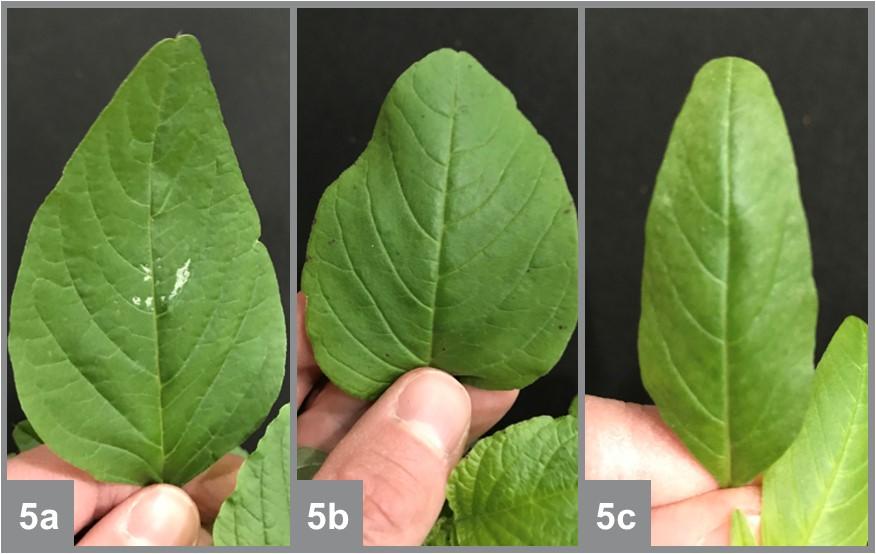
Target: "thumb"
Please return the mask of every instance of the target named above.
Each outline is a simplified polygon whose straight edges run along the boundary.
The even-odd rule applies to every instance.
[[[182,489],[169,485],[160,484],[148,487],[139,491],[114,508],[94,525],[80,541],[77,546],[194,546],[198,541],[200,530],[200,521],[197,508],[192,500]]]
[[[420,545],[438,516],[444,501],[444,490],[449,473],[461,456],[471,420],[471,403],[465,388],[451,376],[438,370],[426,368],[409,372],[396,381],[360,419],[332,452],[315,478],[327,480],[362,480],[364,492],[363,507],[363,541],[366,546]]]

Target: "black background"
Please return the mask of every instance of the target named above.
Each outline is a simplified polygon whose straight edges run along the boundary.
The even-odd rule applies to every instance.
[[[298,122],[297,237],[299,277],[303,264],[309,232],[319,198],[327,186],[359,156],[370,138],[380,106],[395,80],[409,65],[442,46],[468,51],[515,95],[519,108],[553,147],[573,195],[577,198],[577,18],[575,9],[298,9]],[[577,342],[574,334],[563,356],[553,371],[522,391],[519,399],[500,426],[541,414],[564,414],[577,390]]]
[[[585,220],[586,304],[586,391],[591,394],[639,402],[650,401],[639,379],[636,347],[645,219],[651,192],[673,123],[697,70],[711,58],[730,55],[745,57],[760,65],[770,77],[787,121],[796,156],[801,192],[810,230],[815,280],[819,296],[816,360],[820,357],[829,339],[846,314],[867,318],[868,66],[867,9],[588,9],[585,14],[586,190]]]
[[[289,92],[290,42],[288,9],[36,9],[10,8],[7,12],[7,146],[6,167],[7,307],[30,223],[39,205],[60,177],[63,166],[113,93],[143,54],[158,40],[182,32],[194,34],[200,41],[243,174],[262,220],[262,238],[274,263],[287,316],[290,297],[289,222],[290,184],[289,163]],[[7,390],[7,421],[9,430],[23,417],[13,386]],[[270,420],[280,405],[289,402],[288,373]],[[263,428],[245,444],[252,450]],[[11,362],[7,374],[12,384]]]

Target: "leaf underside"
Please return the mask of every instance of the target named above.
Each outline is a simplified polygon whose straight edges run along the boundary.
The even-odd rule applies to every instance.
[[[673,128],[648,211],[638,347],[643,381],[664,419],[722,486],[745,484],[779,458],[798,432],[811,386],[817,305],[812,273],[808,230],[799,193],[792,148],[780,107],[766,75],[755,64],[735,57],[711,61],[700,70]]]
[[[798,436],[786,452],[764,475],[761,528],[764,546],[862,546],[868,543],[868,419],[868,349],[867,324],[855,317],[849,317],[842,323],[829,344],[815,372],[815,383],[810,405]]]
[[[290,409],[287,403],[269,426],[254,452],[250,455],[239,471],[235,490],[222,505],[213,527],[213,539],[216,546],[286,546],[290,544]]]
[[[453,471],[447,487],[448,514],[439,519],[426,544],[464,546],[547,546],[576,545],[578,532],[578,429],[575,416],[555,418],[540,416],[511,426],[478,442]]]
[[[577,233],[576,210],[557,161],[548,144],[518,110],[513,95],[467,53],[439,49],[405,71],[393,85],[380,111],[372,138],[362,155],[323,193],[310,236],[301,286],[307,297],[307,329],[318,364],[334,383],[355,397],[374,398],[404,372],[424,365],[443,369],[480,388],[505,389],[524,387],[548,371],[558,360],[575,326],[577,310]]]
[[[284,372],[285,324],[276,278],[268,253],[259,241],[260,224],[237,162],[198,41],[184,34],[155,44],[127,77],[70,158],[57,185],[39,209],[31,225],[11,302],[9,346],[21,405],[34,428],[56,454],[100,480],[143,484],[150,482],[185,483],[246,438],[260,424],[277,395]]]

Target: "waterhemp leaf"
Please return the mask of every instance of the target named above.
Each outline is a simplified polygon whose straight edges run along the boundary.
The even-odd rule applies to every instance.
[[[731,520],[731,538],[730,542],[731,546],[757,546],[756,540],[743,513],[738,509],[733,512]]]
[[[815,546],[866,545],[868,537],[868,375],[868,349],[867,324],[855,317],[848,317],[834,335],[817,367],[812,398],[799,434],[786,452],[764,475],[761,529],[764,546]]]
[[[817,306],[817,298],[812,277],[808,230],[799,193],[793,151],[779,104],[764,72],[753,63],[737,58],[721,58],[707,63],[699,72],[676,120],[657,180],[647,217],[638,348],[643,381],[667,423],[722,486],[745,484],[779,458],[798,432],[811,386]]]
[[[309,240],[301,286],[307,297],[307,329],[319,367],[337,386],[357,397],[374,398],[404,372],[424,365],[444,369],[467,383],[490,390],[524,387],[545,373],[557,362],[575,326],[577,309],[577,213],[559,165],[549,145],[518,110],[513,95],[469,54],[445,49],[431,53],[405,71],[393,85],[379,113],[372,138],[363,153],[322,195]]]
[[[236,488],[222,505],[213,526],[213,541],[218,546],[284,546],[290,544],[290,411],[288,404],[283,406],[277,416],[268,426],[256,449],[246,460],[238,473]]]
[[[575,416],[577,419],[579,407],[579,397],[576,395],[573,399],[568,409],[568,415]]]
[[[297,449],[297,480],[310,480],[320,468],[328,455],[324,452],[310,447],[303,447],[299,446]]]
[[[12,437],[19,453],[23,452],[37,446],[43,444],[43,442],[35,431],[28,420],[23,420],[15,425],[12,432]]]
[[[278,393],[284,371],[285,324],[276,278],[268,253],[259,241],[259,220],[240,171],[198,41],[186,35],[158,42],[133,69],[82,140],[31,224],[11,302],[9,346],[20,402],[33,427],[56,454],[100,480],[133,483],[157,482],[183,484],[240,443],[260,424]]]
[[[540,416],[508,427],[478,442],[453,471],[447,487],[449,513],[440,518],[428,539],[435,545],[488,546],[549,546],[577,544],[578,521],[578,430],[576,417],[566,416],[554,419],[548,416]]]

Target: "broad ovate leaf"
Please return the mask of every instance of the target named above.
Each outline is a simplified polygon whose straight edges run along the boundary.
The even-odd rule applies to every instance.
[[[578,430],[576,418],[571,416],[556,418],[540,416],[511,426],[478,442],[453,471],[447,487],[447,498],[451,514],[443,517],[430,535],[433,544],[450,544],[464,546],[549,546],[576,545],[578,532]]]
[[[799,429],[811,386],[817,306],[807,225],[799,193],[793,152],[781,109],[765,73],[753,63],[737,58],[723,58],[711,61],[700,70],[676,120],[659,173],[647,217],[638,348],[643,381],[664,419],[722,486],[745,484],[773,463],[789,445]]]
[[[271,422],[256,449],[246,460],[238,473],[236,488],[222,505],[213,527],[213,541],[218,546],[285,546],[290,544],[290,411],[288,403],[280,411],[275,419]]]
[[[39,209],[31,225],[11,301],[9,346],[20,402],[35,431],[56,454],[100,480],[143,484],[151,482],[185,483],[241,442],[260,424],[277,396],[284,372],[285,325],[277,281],[269,255],[259,240],[260,222],[238,165],[200,47],[195,37],[184,35],[157,43],[136,65],[87,133],[64,168],[61,179]]]
[[[297,480],[310,480],[320,468],[327,457],[326,453],[315,448],[298,446],[297,451]]]
[[[731,525],[730,546],[757,546],[757,542],[745,516],[742,511],[735,509],[731,517]]]
[[[868,419],[868,341],[867,324],[855,317],[848,317],[834,335],[817,367],[812,398],[799,434],[787,451],[764,475],[761,533],[765,546],[865,546],[868,539]]]
[[[441,368],[480,388],[505,389],[524,387],[551,369],[559,358],[575,326],[577,310],[577,213],[560,167],[550,147],[518,109],[513,95],[469,54],[445,49],[430,54],[405,71],[392,87],[380,111],[372,138],[363,153],[322,195],[310,236],[301,286],[307,297],[307,330],[320,368],[337,386],[357,397],[374,398],[405,371],[424,366]]]
[[[23,420],[15,425],[12,432],[12,438],[19,453],[23,452],[37,446],[43,444],[43,442],[39,436],[34,430],[29,421]]]

